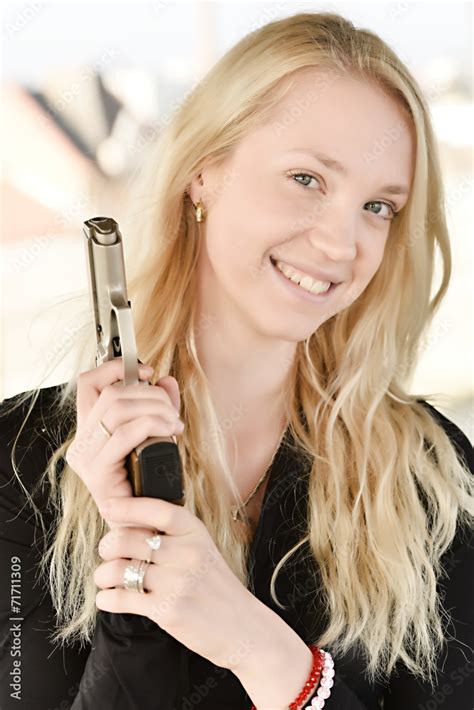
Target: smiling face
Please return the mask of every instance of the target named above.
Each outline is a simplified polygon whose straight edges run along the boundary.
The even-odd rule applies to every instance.
[[[332,74],[332,80],[327,81],[328,71],[313,68],[303,70],[293,77],[294,84],[273,112],[271,120],[246,136],[219,167],[211,167],[202,171],[203,185],[195,178],[189,192],[194,203],[201,199],[208,210],[199,265],[200,296],[204,304],[222,303],[230,318],[237,317],[263,336],[299,341],[306,339],[326,320],[350,305],[368,285],[381,264],[393,214],[406,204],[413,174],[415,142],[413,129],[401,106],[380,88],[357,78]],[[306,277],[300,286],[286,278],[291,276],[298,281],[304,274],[319,277],[319,284]],[[308,292],[326,288],[328,282],[340,282],[325,294],[314,295]],[[313,98],[322,70],[327,83]],[[286,277],[272,263],[271,256],[279,259]]]

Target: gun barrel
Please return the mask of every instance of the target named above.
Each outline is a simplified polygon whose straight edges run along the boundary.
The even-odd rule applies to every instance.
[[[122,356],[124,363],[124,384],[134,384],[139,383],[137,351],[131,313],[131,306],[127,293],[122,236],[117,223],[113,218],[99,216],[84,222],[84,236],[91,303],[95,320],[96,346],[96,366],[115,357]]]

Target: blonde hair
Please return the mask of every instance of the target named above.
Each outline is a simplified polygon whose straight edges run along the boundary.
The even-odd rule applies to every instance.
[[[140,360],[155,366],[154,380],[171,373],[179,382],[185,430],[178,443],[185,477],[186,507],[203,520],[223,557],[242,583],[248,586],[248,538],[230,516],[229,499],[239,497],[225,455],[223,428],[217,417],[196,351],[195,333],[210,324],[195,322],[196,267],[201,237],[188,191],[191,180],[207,165],[219,164],[242,138],[265,120],[289,87],[283,79],[309,66],[350,73],[376,83],[396,99],[412,121],[416,135],[416,165],[409,202],[392,223],[383,262],[362,295],[348,307],[327,320],[309,338],[297,344],[288,395],[289,428],[302,461],[309,463],[308,527],[304,535],[277,564],[271,579],[271,597],[283,609],[274,591],[278,572],[302,545],[309,545],[315,575],[319,572],[328,618],[326,629],[312,641],[340,655],[357,643],[367,659],[366,674],[371,680],[389,675],[398,660],[415,674],[432,682],[436,657],[445,640],[443,617],[448,617],[438,598],[436,584],[443,570],[440,558],[454,538],[458,522],[473,525],[472,477],[443,428],[420,400],[430,395],[409,395],[406,384],[413,371],[424,333],[447,290],[451,272],[451,256],[437,146],[426,103],[414,78],[392,50],[373,32],[358,28],[336,13],[299,13],[270,23],[244,37],[222,57],[183,102],[156,141],[135,180],[130,224],[124,231],[129,247],[137,246],[137,261],[127,260],[128,283]],[[102,561],[96,549],[107,529],[85,485],[63,459],[75,433],[75,389],[78,370],[58,393],[51,408],[68,427],[67,438],[58,434],[46,471],[55,523],[41,562],[41,572],[47,579],[58,620],[54,640],[90,642],[96,618],[94,570]],[[436,245],[442,258],[442,278],[438,289],[431,299]],[[92,351],[85,370],[95,367]],[[87,342],[95,342],[91,324]],[[33,390],[33,406],[40,391]]]

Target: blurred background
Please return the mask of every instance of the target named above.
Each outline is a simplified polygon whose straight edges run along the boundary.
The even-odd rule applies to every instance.
[[[394,48],[419,81],[429,102],[441,152],[453,253],[453,273],[449,292],[425,341],[410,391],[441,396],[444,404],[439,408],[462,428],[470,440],[474,441],[473,358],[474,312],[472,282],[473,232],[472,199],[473,187],[472,4],[468,2],[249,2],[160,0],[156,2],[15,2],[2,5],[2,99],[3,113],[1,309],[2,338],[0,400],[36,386],[54,365],[42,387],[68,380],[75,337],[90,316],[82,232],[82,221],[102,213],[123,220],[123,201],[132,173],[182,100],[219,57],[246,34],[267,22],[302,11],[328,10],[344,14],[358,26],[374,30]]]

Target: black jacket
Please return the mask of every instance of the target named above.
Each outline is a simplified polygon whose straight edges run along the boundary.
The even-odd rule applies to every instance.
[[[41,543],[41,530],[14,475],[10,460],[11,446],[25,416],[26,407],[0,418],[0,710],[19,708],[26,710],[149,710],[249,710],[252,702],[237,677],[231,671],[217,666],[193,652],[147,618],[131,614],[114,614],[99,610],[92,645],[82,649],[77,646],[53,647],[48,638],[55,621],[49,592],[35,577]],[[472,531],[459,529],[442,562],[448,576],[439,581],[444,606],[452,613],[451,638],[438,660],[438,682],[435,693],[399,664],[387,685],[369,683],[363,673],[363,660],[355,650],[344,657],[335,657],[335,684],[325,706],[330,710],[419,710],[467,710],[473,707],[473,554]],[[285,445],[284,439],[272,464],[259,522],[251,549],[251,592],[277,613],[309,644],[309,630],[324,629],[326,610],[311,579],[303,556],[311,550],[307,543],[278,574],[276,586],[277,597],[288,607],[284,612],[270,599],[269,582],[274,566],[301,535],[304,528],[307,471]],[[60,385],[43,389],[17,445],[16,459],[23,484],[31,493],[53,450],[44,416],[51,414],[51,397]],[[458,451],[474,473],[473,450],[466,436],[456,425],[428,403],[423,402],[455,443]],[[35,504],[45,512],[49,485],[34,493]],[[49,512],[43,515],[47,526],[53,524]],[[21,689],[15,698],[15,681]],[[0,415],[5,407],[0,402]]]

